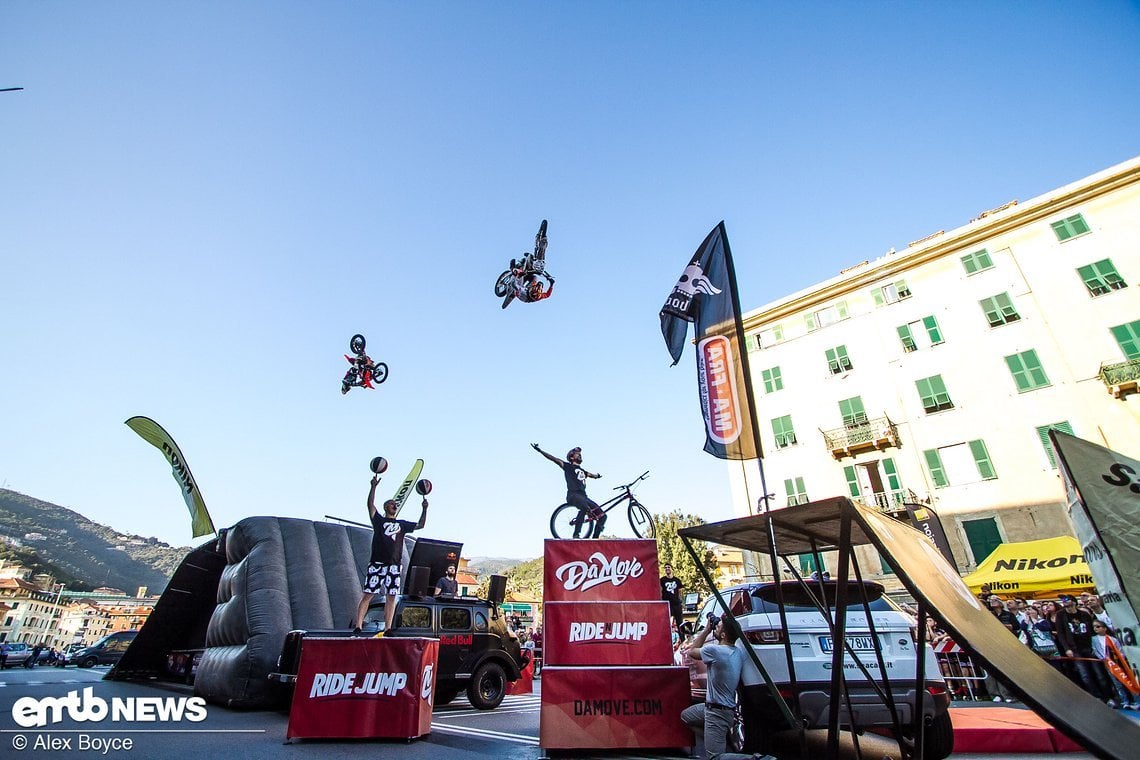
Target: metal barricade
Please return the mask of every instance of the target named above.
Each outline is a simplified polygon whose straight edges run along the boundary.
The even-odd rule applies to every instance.
[[[946,681],[952,700],[961,701],[973,701],[990,698],[984,683],[987,674],[983,666],[974,663],[966,652],[954,642],[947,638],[932,645],[940,670]]]

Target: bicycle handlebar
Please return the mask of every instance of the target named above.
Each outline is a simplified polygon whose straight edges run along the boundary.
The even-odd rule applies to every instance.
[[[649,471],[647,471],[633,481],[628,484],[614,487],[612,490],[622,490],[629,489],[635,484],[640,481],[645,479],[648,477]]]

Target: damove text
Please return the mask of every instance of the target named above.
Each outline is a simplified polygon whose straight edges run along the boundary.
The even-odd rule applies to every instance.
[[[623,699],[597,699],[593,700],[574,700],[574,716],[593,716],[598,715],[615,716],[659,715],[663,713],[661,700],[647,699],[643,700]]]
[[[382,672],[372,672],[360,674],[350,672],[348,673],[315,673],[310,693],[310,698],[340,696],[385,694],[392,697],[408,683],[407,673],[399,672],[386,673]]]
[[[599,585],[610,583],[614,586],[619,586],[628,579],[640,577],[645,570],[637,559],[621,560],[618,556],[608,557],[600,552],[594,552],[587,561],[573,561],[559,567],[554,575],[561,581],[567,591],[580,590],[584,591]]]
[[[648,624],[644,622],[617,622],[607,623],[600,621],[596,622],[574,622],[570,623],[569,642],[632,641],[639,642],[648,633]]]

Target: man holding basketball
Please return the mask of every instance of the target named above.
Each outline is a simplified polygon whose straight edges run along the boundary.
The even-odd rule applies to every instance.
[[[422,502],[422,510],[418,523],[395,519],[400,507],[393,498],[383,503],[384,515],[380,514],[374,505],[375,493],[380,477],[377,473],[372,478],[367,504],[371,523],[374,530],[369,564],[366,571],[366,578],[353,626],[353,633],[359,633],[373,596],[378,593],[388,596],[384,607],[385,617],[385,627],[381,634],[391,630],[396,606],[394,597],[399,594],[404,535],[425,527],[428,501],[425,497]]]

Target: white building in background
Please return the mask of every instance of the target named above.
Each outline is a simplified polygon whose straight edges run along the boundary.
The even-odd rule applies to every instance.
[[[998,544],[1073,533],[1063,506],[1064,490],[1046,432],[1052,426],[1135,457],[1140,453],[1140,164],[1139,157],[1026,202],[1012,201],[953,230],[941,231],[873,261],[853,266],[834,278],[747,313],[744,318],[767,485],[777,507],[844,494],[893,513],[906,500],[931,505],[940,515],[960,570],[969,571]],[[748,514],[762,494],[757,467],[730,466],[736,513]],[[876,558],[859,554],[865,570],[891,574]]]

